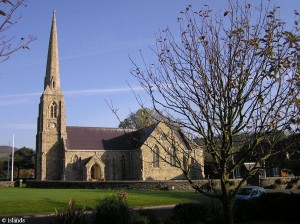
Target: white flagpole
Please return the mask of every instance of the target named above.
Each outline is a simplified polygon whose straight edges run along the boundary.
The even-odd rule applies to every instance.
[[[12,158],[11,173],[11,185],[13,186],[14,173],[13,169],[14,171],[14,133],[13,136],[13,141],[12,154]]]

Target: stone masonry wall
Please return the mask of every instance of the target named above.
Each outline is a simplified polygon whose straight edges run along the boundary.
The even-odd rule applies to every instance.
[[[108,189],[131,190],[173,190],[171,189],[178,190],[188,190],[195,191],[186,180],[157,181],[108,181],[104,182],[98,181],[44,181],[28,180],[26,183],[26,187],[31,188],[59,188],[63,189],[67,188],[76,189]],[[211,183],[214,188],[220,189],[220,180],[211,180]],[[209,182],[204,179],[202,180],[196,180],[194,181],[199,187]],[[232,186],[236,186],[241,179],[236,179],[231,181],[232,182]]]

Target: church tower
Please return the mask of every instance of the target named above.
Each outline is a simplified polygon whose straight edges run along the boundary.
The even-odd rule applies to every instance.
[[[36,148],[36,179],[41,180],[59,180],[63,178],[63,170],[64,156],[63,141],[66,137],[66,126],[65,109],[64,96],[60,88],[59,60],[57,34],[55,10],[53,13],[48,52],[46,73],[44,83],[44,90],[40,98],[39,111],[37,125]]]

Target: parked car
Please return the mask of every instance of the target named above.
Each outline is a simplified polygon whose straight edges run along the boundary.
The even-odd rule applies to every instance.
[[[263,187],[255,186],[245,186],[241,188],[240,189],[236,196],[234,197],[238,200],[248,200],[253,198],[257,198],[266,193],[266,191]]]

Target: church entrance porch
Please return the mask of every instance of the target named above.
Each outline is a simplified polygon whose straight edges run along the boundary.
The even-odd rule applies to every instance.
[[[91,173],[91,180],[100,180],[102,179],[101,174],[101,170],[100,166],[96,163],[91,167],[90,175]]]
[[[105,166],[104,164],[99,157],[95,154],[95,155],[89,158],[87,162],[83,167],[83,180],[92,181],[101,181],[105,179],[105,173],[104,175]]]

